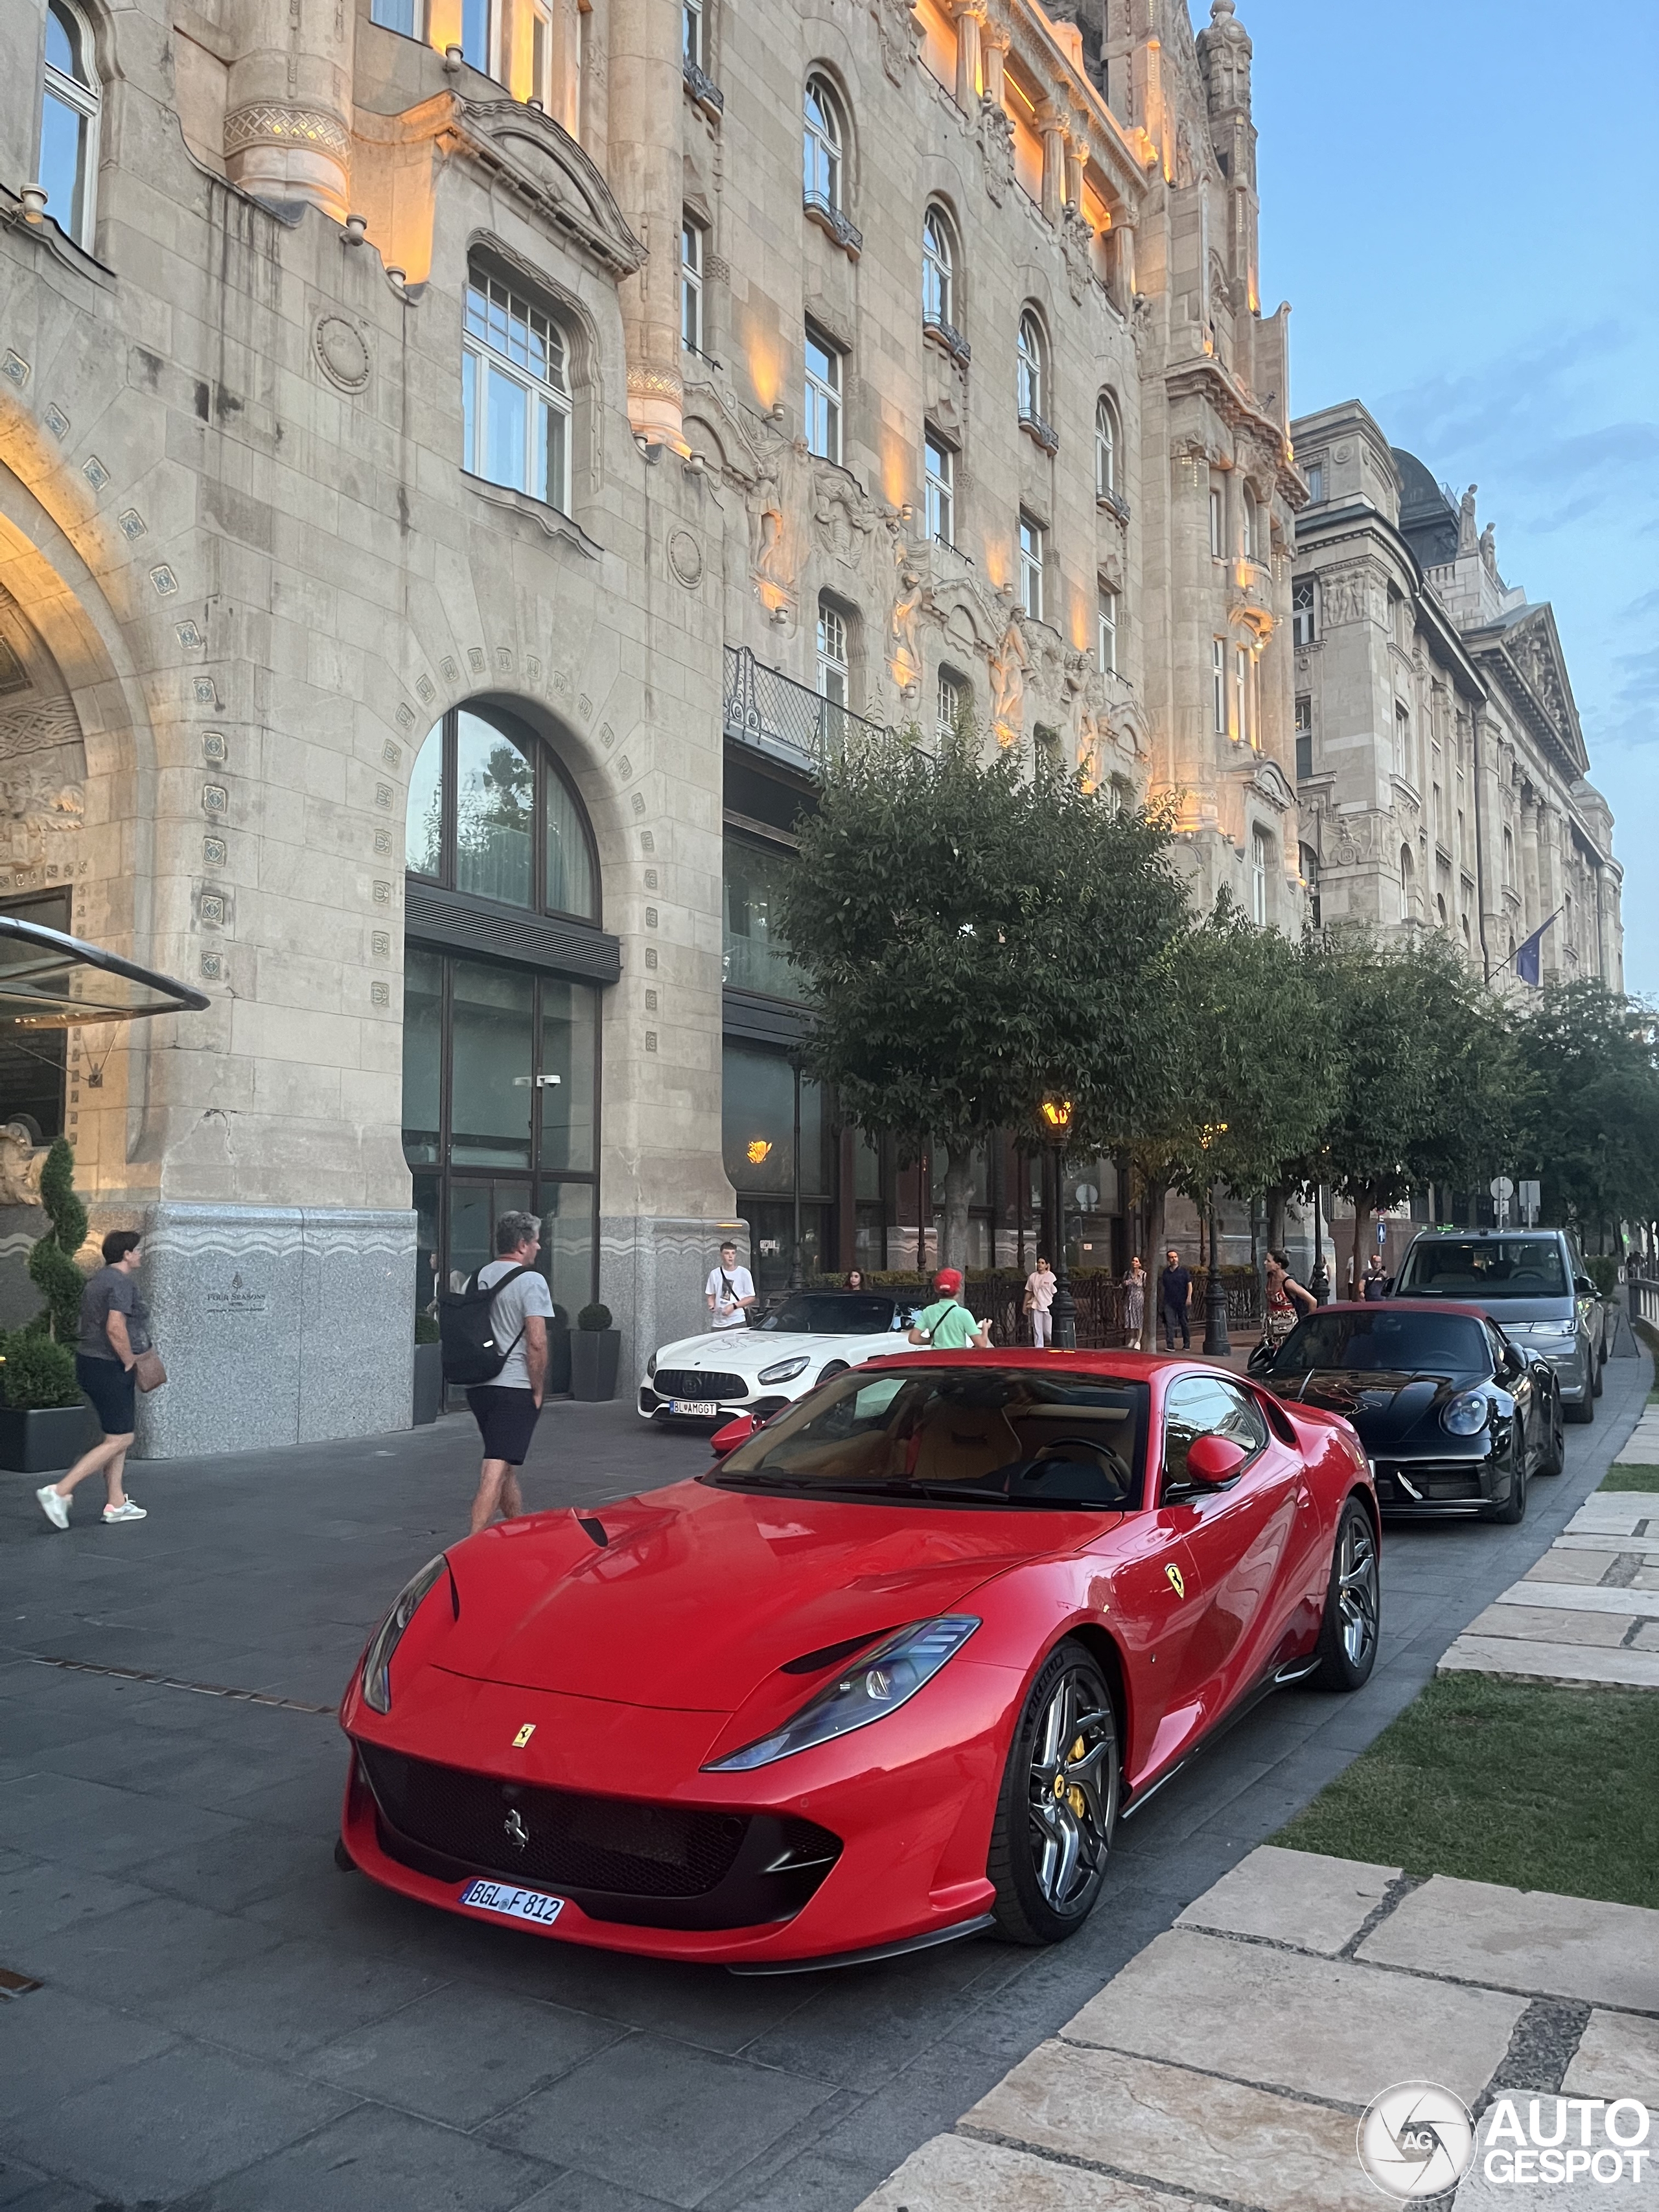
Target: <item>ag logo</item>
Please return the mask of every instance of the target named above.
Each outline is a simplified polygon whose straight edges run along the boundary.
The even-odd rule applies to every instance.
[[[1395,2085],[1372,2101],[1358,2124],[1357,2143],[1359,2160],[1368,2177],[1384,2192],[1401,2201],[1435,2197],[1453,2188],[1471,2166],[1475,2147],[1474,2119],[1458,2096],[1437,2085],[1419,2081]]]
[[[1185,1591],[1184,1577],[1178,1567],[1172,1564],[1166,1566],[1165,1571],[1168,1581],[1177,1597],[1184,1598]]]

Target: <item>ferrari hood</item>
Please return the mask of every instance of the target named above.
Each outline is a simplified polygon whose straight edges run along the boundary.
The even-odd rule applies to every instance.
[[[434,1658],[447,1671],[489,1680],[644,1706],[730,1713],[780,1667],[818,1650],[958,1607],[988,1578],[1074,1535],[1072,1516],[937,1511],[918,1516],[902,1508],[734,1492],[684,1483],[651,1498],[509,1522],[451,1553],[459,1615]]]
[[[1297,1400],[1338,1413],[1351,1422],[1369,1449],[1376,1450],[1401,1441],[1450,1397],[1470,1387],[1475,1377],[1405,1371],[1341,1369],[1312,1371],[1293,1394]]]

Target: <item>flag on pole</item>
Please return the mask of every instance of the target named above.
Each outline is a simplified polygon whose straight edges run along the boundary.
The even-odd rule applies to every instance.
[[[1558,908],[1518,949],[1514,957],[1515,970],[1520,981],[1534,987],[1540,986],[1541,980],[1541,939],[1563,909]]]

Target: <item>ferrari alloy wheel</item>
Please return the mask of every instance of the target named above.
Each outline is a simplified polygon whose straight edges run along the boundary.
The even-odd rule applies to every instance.
[[[1380,1571],[1376,1537],[1368,1512],[1357,1498],[1348,1498],[1340,1521],[1317,1650],[1320,1662],[1311,1680],[1316,1687],[1341,1692],[1355,1691],[1369,1679],[1376,1656],[1380,1628]]]
[[[987,1870],[997,1887],[997,1931],[1010,1941],[1034,1946],[1061,1941],[1083,1923],[1097,1900],[1105,1874],[1119,1803],[1121,1773],[1116,1720],[1104,1674],[1084,1645],[1068,1638],[1052,1652],[1032,1686],[1015,1733],[1000,1796]]]

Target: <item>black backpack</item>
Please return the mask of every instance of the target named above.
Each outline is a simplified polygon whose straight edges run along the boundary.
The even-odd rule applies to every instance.
[[[518,1266],[488,1288],[480,1287],[476,1272],[462,1291],[441,1292],[437,1301],[442,1371],[445,1383],[466,1387],[490,1382],[498,1376],[520,1340],[503,1348],[498,1342],[492,1320],[494,1302],[501,1291],[521,1277],[535,1271],[527,1266]]]

